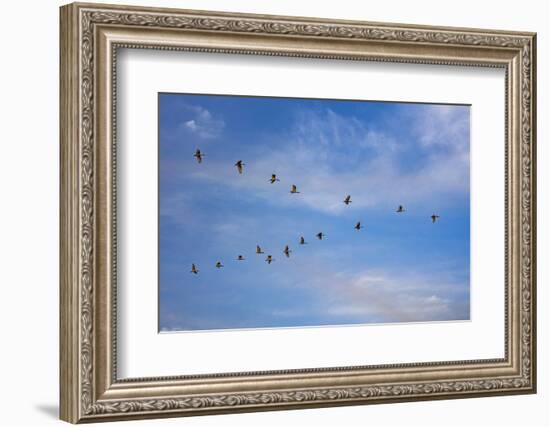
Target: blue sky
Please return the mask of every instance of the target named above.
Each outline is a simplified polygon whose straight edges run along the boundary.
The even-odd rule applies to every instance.
[[[457,320],[469,320],[470,304],[469,106],[176,94],[159,94],[159,326],[161,331],[228,329]],[[268,266],[263,255],[254,254],[257,243],[276,260]],[[193,155],[197,147],[206,155],[199,165]],[[241,176],[234,165],[241,158],[246,165]],[[273,185],[267,181],[274,172],[281,180]],[[301,194],[289,194],[291,184],[296,184]],[[394,213],[399,204],[406,206],[405,214]],[[292,251],[289,259],[282,252],[287,243]],[[353,197],[349,207],[342,202],[348,193]],[[314,236],[321,230],[327,238],[320,242]],[[358,220],[366,227],[358,232],[353,228]],[[434,212],[442,217],[433,225],[430,218]],[[189,273],[193,262],[200,271],[198,275]],[[297,245],[302,234],[309,244]],[[220,270],[214,267],[218,260],[225,265]],[[235,260],[241,254],[246,261]]]

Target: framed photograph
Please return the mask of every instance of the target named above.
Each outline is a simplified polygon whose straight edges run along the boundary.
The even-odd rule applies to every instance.
[[[536,329],[535,34],[531,33],[87,4],[73,4],[61,7],[61,215],[60,352],[61,418],[71,423],[529,393],[536,392]]]

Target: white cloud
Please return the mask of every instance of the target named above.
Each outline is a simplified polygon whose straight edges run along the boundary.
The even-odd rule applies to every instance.
[[[193,118],[185,121],[179,126],[182,128],[197,135],[199,137],[203,139],[214,139],[219,137],[225,127],[225,123],[223,119],[213,116],[211,112],[203,107],[197,106],[187,105],[185,109],[193,114]]]
[[[434,272],[427,273],[406,271],[370,271],[366,270],[356,274],[332,271],[318,264],[314,268],[323,273],[316,275],[314,280],[308,280],[306,270],[311,271],[312,265],[303,265],[304,277],[293,285],[305,287],[318,296],[322,306],[314,308],[321,314],[325,313],[333,317],[353,318],[359,322],[371,323],[458,320],[465,320],[469,319],[468,284],[457,280],[451,274]]]
[[[184,122],[184,125],[195,132],[197,130],[197,126],[195,120],[190,120],[186,122]]]
[[[459,313],[454,313],[451,304],[451,300],[432,293],[438,285],[445,292],[445,286],[429,277],[399,277],[388,275],[374,280],[367,274],[352,277],[346,285],[341,286],[336,302],[328,311],[331,315],[338,315],[376,318],[380,321],[402,322],[411,321],[446,320],[455,320]]]

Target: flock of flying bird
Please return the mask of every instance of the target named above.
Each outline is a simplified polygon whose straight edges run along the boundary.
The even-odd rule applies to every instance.
[[[199,164],[202,162],[205,155],[200,149],[196,149],[194,156]],[[236,167],[239,174],[243,174],[245,164],[242,160],[238,160],[234,165]],[[274,184],[280,180],[274,172],[268,182]],[[287,244],[283,251],[284,255],[289,258],[292,251]],[[352,203],[351,195],[347,195],[343,201],[344,205],[348,205]],[[296,185],[292,184],[290,191],[291,194],[299,194],[299,192]],[[200,272],[199,271],[194,263],[193,263],[191,267],[190,273],[197,274]],[[255,253],[258,255],[265,254],[261,247],[257,244]],[[268,254],[265,260],[270,265],[275,259],[272,255]],[[433,224],[441,217],[435,213],[430,216]],[[407,210],[401,205],[399,205],[395,212],[398,213],[403,213]],[[324,232],[320,232],[315,235],[318,240],[322,240],[325,236]],[[359,231],[364,227],[361,222],[357,222],[354,228]],[[299,241],[299,245],[305,245],[307,243],[302,235]],[[224,267],[221,261],[217,261],[215,267],[219,269]],[[242,255],[238,255],[236,259],[238,261],[245,261],[246,258]]]

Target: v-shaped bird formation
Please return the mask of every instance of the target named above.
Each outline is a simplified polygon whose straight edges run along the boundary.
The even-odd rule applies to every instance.
[[[200,149],[197,149],[193,155],[196,159],[198,164],[204,163],[203,162],[205,155]],[[234,165],[236,168],[239,175],[243,175],[245,164],[243,160],[238,160]],[[272,173],[270,178],[267,180],[271,185],[281,181],[276,174]],[[282,252],[286,258],[290,258],[292,251],[288,245],[285,246]],[[292,184],[290,188],[290,194],[301,194],[296,184]],[[352,198],[349,194],[344,197],[343,203],[348,207],[352,202]],[[326,234],[321,231],[314,236],[320,241],[325,240]],[[398,205],[395,213],[402,214],[407,211],[403,205]],[[270,264],[276,260],[271,254],[268,254],[265,259],[266,264]],[[440,215],[434,213],[430,216],[432,224],[433,224],[440,219]],[[199,271],[195,263],[192,263],[190,273],[198,275]],[[359,221],[355,224],[354,229],[359,231],[366,227]],[[261,246],[257,244],[255,254],[260,255],[265,253]],[[300,236],[298,241],[299,245],[306,245],[307,243],[304,236]],[[214,265],[218,270],[224,267],[221,261],[217,261]],[[247,259],[242,255],[238,255],[235,259],[238,261],[244,261]]]

